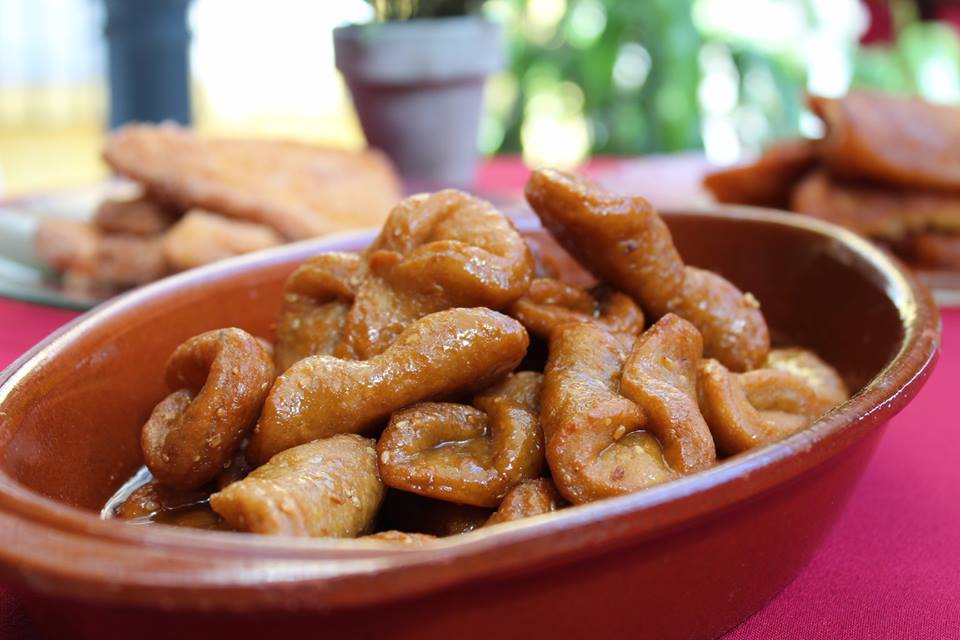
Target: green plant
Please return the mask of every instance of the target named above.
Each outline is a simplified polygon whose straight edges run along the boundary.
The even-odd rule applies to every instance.
[[[433,18],[468,15],[479,11],[484,0],[367,0],[374,10],[376,18],[381,21],[402,21],[421,18]]]
[[[588,153],[633,154],[676,151],[704,146],[713,160],[728,161],[745,152],[755,152],[777,138],[817,134],[817,121],[806,112],[804,101],[807,90],[837,95],[851,89],[870,89],[920,95],[931,101],[960,104],[960,35],[951,25],[920,20],[913,0],[892,0],[896,15],[893,43],[861,47],[858,40],[867,16],[853,0],[833,3],[797,0],[487,0],[484,9],[505,24],[510,46],[511,72],[492,79],[482,145],[484,151],[553,157],[571,147],[582,157]]]
[[[852,86],[856,88],[866,88],[898,93],[918,94],[931,101],[956,104],[960,98],[960,37],[952,26],[943,23],[914,21],[901,26],[896,41],[888,46],[861,47],[854,59]]]
[[[697,57],[702,41],[690,18],[691,0],[646,0],[628,3],[621,0],[568,0],[563,14],[545,15],[541,8],[548,3],[519,0],[498,0],[487,5],[505,22],[510,39],[514,97],[511,108],[502,114],[502,136],[494,148],[501,152],[514,152],[527,147],[530,139],[523,131],[535,120],[556,111],[558,120],[582,122],[589,135],[589,150],[595,153],[626,154],[679,150],[700,146],[697,91],[700,76]]]

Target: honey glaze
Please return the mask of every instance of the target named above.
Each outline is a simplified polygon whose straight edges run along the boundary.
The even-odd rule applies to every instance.
[[[163,486],[156,481],[146,467],[141,467],[128,481],[123,484],[105,504],[101,511],[101,519],[120,519],[132,524],[159,524],[209,530],[229,530],[222,518],[209,507],[210,490],[182,491]]]

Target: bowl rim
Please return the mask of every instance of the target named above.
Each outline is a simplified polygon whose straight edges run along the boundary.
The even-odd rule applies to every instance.
[[[899,313],[904,333],[895,355],[857,394],[803,431],[771,445],[730,458],[705,471],[635,493],[517,521],[412,548],[371,541],[276,538],[251,534],[182,531],[171,527],[139,527],[112,521],[32,492],[0,470],[0,573],[43,592],[84,600],[185,609],[323,609],[387,601],[465,581],[561,562],[566,558],[609,550],[629,539],[641,539],[684,526],[759,495],[823,463],[893,416],[914,396],[930,373],[939,351],[940,319],[931,295],[902,264],[853,232],[810,217],[754,207],[702,205],[662,211],[666,217],[692,215],[793,227],[829,239],[854,258],[851,267],[872,272]],[[232,259],[173,276],[110,300],[58,329],[0,372],[0,403],[39,366],[97,323],[180,290],[348,245],[361,247],[373,238],[375,230],[334,234]],[[514,219],[524,233],[541,228],[534,216]],[[536,544],[547,534],[552,536],[550,545]],[[158,560],[170,569],[157,572]]]

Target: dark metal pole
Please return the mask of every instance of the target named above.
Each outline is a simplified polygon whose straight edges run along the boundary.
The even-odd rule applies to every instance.
[[[151,122],[170,120],[189,125],[191,118],[189,76],[189,48],[190,36],[187,24],[187,16],[190,0],[105,0],[107,18],[105,32],[108,48],[110,96],[110,127],[114,128],[130,121]]]

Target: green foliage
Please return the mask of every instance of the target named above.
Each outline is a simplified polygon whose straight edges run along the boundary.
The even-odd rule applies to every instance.
[[[383,21],[401,21],[422,18],[434,18],[466,15],[478,12],[484,0],[366,0],[373,6],[377,20]]]
[[[850,87],[920,95],[929,100],[960,103],[960,37],[955,29],[943,23],[919,22],[912,2],[896,1],[897,39],[892,45],[859,47],[856,26],[847,14],[808,0],[771,0],[752,5],[792,11],[709,22],[703,16],[731,15],[732,4],[702,0],[488,0],[487,11],[505,22],[509,39],[512,78],[498,78],[491,86],[493,132],[484,142],[485,149],[512,153],[522,150],[524,125],[551,110],[586,120],[590,153],[635,154],[683,150],[702,146],[701,129],[710,113],[732,127],[742,149],[758,150],[774,139],[797,135],[804,121],[806,88],[815,55],[828,45],[841,61],[840,78],[850,70]],[[709,68],[704,59],[718,60],[728,84],[729,105],[707,81]],[[764,24],[770,15],[786,16],[784,24]],[[546,7],[563,13],[546,18],[536,13]],[[788,39],[777,39],[780,33],[790,34]]]
[[[930,22],[912,22],[902,28],[893,46],[874,46],[862,48],[854,58],[853,87],[873,89],[896,93],[919,94],[931,100],[943,102],[957,102],[960,98],[960,38],[954,28],[942,23]]]
[[[804,108],[804,93],[805,71],[781,56],[763,53],[744,45],[731,46],[731,55],[737,72],[738,82],[738,100],[735,115],[739,137],[745,147],[756,150],[763,147],[772,140],[798,135],[800,118]]]
[[[500,151],[515,152],[521,149],[521,131],[526,105],[546,83],[570,82],[582,91],[584,115],[588,123],[592,151],[597,153],[630,154],[695,147],[700,144],[697,93],[699,77],[697,54],[702,40],[691,22],[689,0],[648,0],[633,2],[610,0],[571,0],[564,15],[550,32],[533,39],[527,32],[526,1],[512,0],[514,6],[511,47],[512,72],[517,80],[517,95],[513,108],[506,119]],[[600,32],[593,34],[598,19],[605,21]]]

